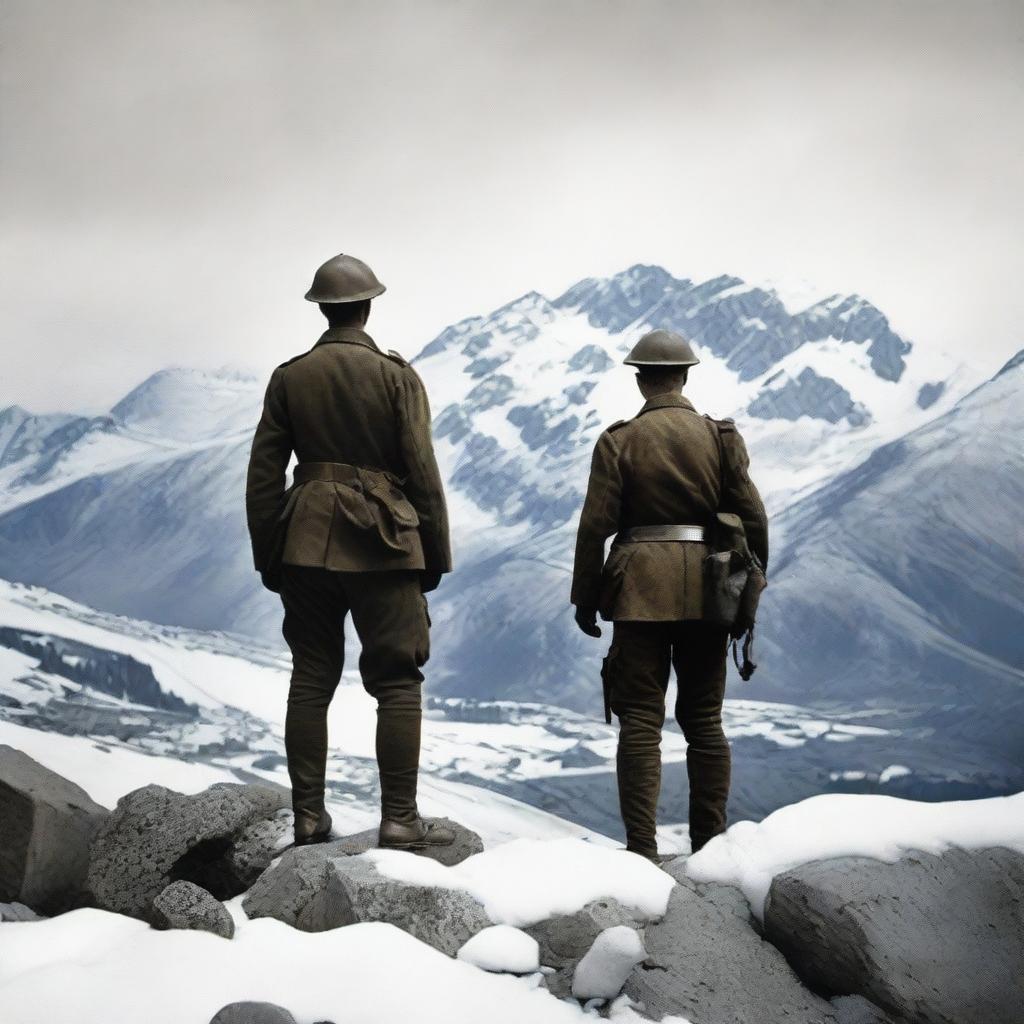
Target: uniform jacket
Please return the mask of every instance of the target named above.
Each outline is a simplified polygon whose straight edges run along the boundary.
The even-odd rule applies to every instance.
[[[604,555],[605,541],[622,529],[648,525],[696,525],[709,527],[716,512],[735,512],[743,521],[749,546],[766,569],[768,556],[767,520],[761,498],[747,471],[749,459],[744,443],[732,420],[714,421],[697,413],[690,401],[677,393],[650,398],[635,418],[614,424],[601,434],[594,450],[587,493],[578,528],[571,599],[579,607],[598,609],[605,620],[673,621],[702,618],[704,544],[689,542],[647,542],[613,543],[606,563]]]
[[[253,439],[247,472],[246,509],[255,567],[264,572],[275,537],[275,525],[287,515],[283,562],[349,572],[420,568],[435,573],[451,571],[451,560],[446,503],[431,440],[431,417],[425,389],[417,373],[398,354],[382,352],[363,329],[331,328],[307,351],[274,369],[266,390],[263,411]],[[286,488],[286,469],[293,450],[300,463],[342,463],[358,468],[352,478],[343,481],[314,479]]]

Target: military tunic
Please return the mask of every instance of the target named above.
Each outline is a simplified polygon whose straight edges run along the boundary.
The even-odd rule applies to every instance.
[[[278,582],[284,610],[283,634],[293,656],[284,736],[295,812],[323,810],[327,749],[327,710],[344,668],[344,620],[350,612],[362,645],[360,668],[364,686],[378,702],[376,746],[383,818],[408,824],[417,820],[416,794],[420,736],[422,667],[429,657],[429,617],[423,590],[452,568],[445,497],[432,446],[428,400],[420,377],[398,354],[382,352],[362,328],[331,328],[306,352],[278,366],[271,375],[251,449],[247,475],[246,506],[255,567]],[[292,486],[285,488],[286,469],[293,450],[299,461]],[[282,527],[286,527],[279,566],[269,564]]]
[[[726,674],[727,632],[702,620],[704,543],[686,541],[615,541],[605,561],[605,541],[620,531],[637,526],[682,525],[709,527],[716,512],[734,512],[743,520],[749,545],[765,567],[768,560],[767,520],[761,499],[748,473],[749,460],[743,440],[731,420],[716,422],[700,415],[683,395],[669,392],[649,399],[634,419],[614,424],[600,436],[594,451],[587,493],[578,528],[571,603],[614,622],[612,645],[602,667],[610,692],[610,705],[620,722],[617,768],[620,805],[629,849],[647,856],[656,856],[656,813],[661,774],[660,743],[670,671],[674,668],[678,682],[675,714],[688,742],[687,767],[690,784],[690,836],[695,850],[725,828],[731,753],[720,721]]]

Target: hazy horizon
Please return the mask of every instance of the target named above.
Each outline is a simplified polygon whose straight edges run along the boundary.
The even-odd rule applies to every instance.
[[[388,285],[370,324],[381,345],[412,355],[445,326],[534,290],[553,297],[584,276],[609,276],[635,263],[660,264],[675,276],[705,279],[724,272],[755,281],[806,282],[815,294],[858,292],[887,314],[895,330],[918,346],[968,353],[991,373],[1023,345],[1024,293],[1018,283],[1024,249],[1024,4],[874,1],[851,6],[806,0],[776,3],[540,2],[318,3],[19,3],[4,5],[0,119],[5,366],[0,402],[42,411],[103,411],[153,371],[169,365],[242,365],[261,373],[315,342],[324,321],[302,297],[317,264],[340,250],[362,256]]]

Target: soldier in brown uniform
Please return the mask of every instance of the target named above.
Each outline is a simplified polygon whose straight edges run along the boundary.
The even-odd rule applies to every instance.
[[[284,607],[283,633],[291,651],[293,665],[286,713],[285,739],[298,845],[327,840],[332,822],[324,805],[328,707],[343,671],[345,618],[350,611],[362,646],[359,664],[364,687],[378,701],[376,747],[381,793],[380,845],[402,848],[451,843],[452,832],[421,819],[416,801],[420,741],[422,668],[429,655],[429,619],[425,595],[451,567],[446,503],[431,441],[431,416],[422,380],[398,353],[381,351],[365,329],[372,299],[385,290],[367,265],[343,254],[320,266],[306,299],[318,303],[330,326],[311,349],[279,365],[271,374],[249,458],[246,494],[247,516],[255,564],[269,589],[279,591]],[[285,488],[286,469],[293,450],[298,458],[291,487]]]
[[[727,628],[702,621],[704,538],[717,512],[734,512],[743,522],[750,550],[767,567],[767,523],[763,503],[747,472],[748,458],[743,440],[731,420],[716,421],[699,414],[681,393],[690,366],[699,362],[688,343],[677,334],[659,329],[642,337],[624,362],[637,368],[637,383],[646,403],[633,419],[612,424],[597,441],[578,531],[571,598],[579,627],[590,636],[601,636],[596,614],[614,622],[612,642],[603,669],[611,706],[620,723],[617,757],[619,797],[629,850],[657,860],[656,814],[661,772],[660,743],[671,666],[678,677],[675,713],[688,744],[689,826],[693,851],[725,829],[731,753],[720,721],[726,674]],[[605,541],[616,535],[605,563]]]

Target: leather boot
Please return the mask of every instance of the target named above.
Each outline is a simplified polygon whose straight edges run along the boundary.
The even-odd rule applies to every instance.
[[[382,819],[379,831],[379,848],[415,850],[431,847],[451,845],[454,841],[456,835],[452,829],[427,821],[422,818],[418,818],[412,823],[407,824],[388,819]]]
[[[301,809],[295,812],[294,829],[294,846],[301,846],[325,842],[329,839],[332,827],[332,820],[328,811],[324,809],[318,812],[305,809]]]

